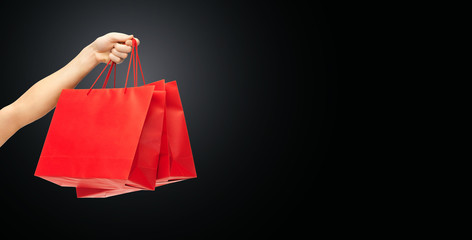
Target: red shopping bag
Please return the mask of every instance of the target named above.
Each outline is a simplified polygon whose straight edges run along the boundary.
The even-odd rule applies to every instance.
[[[155,87],[144,125],[142,130],[141,137],[138,143],[135,157],[128,180],[125,185],[150,190],[154,190],[157,173],[158,162],[161,145],[161,138],[163,127],[165,104],[164,80],[149,85]]]
[[[168,183],[197,177],[186,123],[183,109],[176,81],[166,83],[165,87],[166,91],[166,100],[164,128],[162,133],[161,148],[158,171],[157,175],[156,186],[161,186]]]
[[[85,188],[116,189],[123,189],[128,188],[125,184],[147,189],[153,189],[155,183],[163,121],[165,95],[154,93],[155,85],[149,85],[141,87],[118,89],[93,89],[93,84],[90,90],[65,90],[61,93],[36,170],[35,175],[62,186]],[[147,121],[148,111],[152,101],[161,106],[161,111],[154,111]],[[105,86],[114,64],[112,64],[107,76],[104,86]],[[133,40],[135,48],[137,43]]]
[[[123,89],[112,89],[94,90],[87,96],[88,90],[63,90],[55,110],[36,170],[34,175],[63,186],[77,187],[114,188],[123,186],[128,179],[138,143],[152,96],[154,88],[152,85],[145,87],[128,89],[125,94]]]
[[[162,133],[161,147],[158,164],[157,173],[156,187],[196,177],[196,172],[185,119],[183,110],[176,82],[172,82],[166,83],[165,87],[166,93],[166,104],[164,116],[164,127]],[[77,188],[77,197],[98,198],[108,197],[143,190],[139,188],[128,187],[121,189],[105,189]]]
[[[130,174],[129,179],[124,187],[116,189],[107,189],[91,188],[77,187],[76,192],[78,198],[102,198],[142,190],[154,190],[157,172],[159,154],[161,147],[161,135],[163,126],[165,101],[164,80],[161,80],[147,85],[154,85],[155,88],[146,120],[144,124],[143,131],[138,146],[132,168]]]

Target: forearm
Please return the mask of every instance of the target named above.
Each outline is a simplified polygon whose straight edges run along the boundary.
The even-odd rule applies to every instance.
[[[95,54],[90,45],[82,50],[75,58],[62,68],[52,74],[37,82],[10,106],[15,112],[15,118],[19,128],[37,120],[49,112],[55,107],[60,95],[62,89],[70,89],[75,88],[80,81],[92,70],[99,64]]]

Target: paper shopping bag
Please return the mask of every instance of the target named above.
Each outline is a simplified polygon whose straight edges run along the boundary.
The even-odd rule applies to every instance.
[[[65,187],[105,188],[110,189],[123,187],[128,180],[139,141],[148,110],[153,96],[154,86],[145,86],[145,87],[122,89],[95,89],[89,93],[87,89],[67,89],[62,91],[54,113],[35,173],[39,177]]]
[[[125,187],[116,189],[105,189],[77,187],[76,192],[78,198],[101,198],[142,190],[154,190],[156,179],[159,155],[161,147],[161,138],[164,118],[165,104],[165,87],[164,79],[147,85],[155,87],[150,105],[141,136],[128,180]]]
[[[188,134],[182,106],[176,82],[172,82],[166,83],[165,87],[166,93],[166,104],[164,116],[164,126],[162,131],[162,135],[157,172],[156,187],[181,181],[187,179],[196,177],[196,172],[192,153]],[[77,197],[98,198],[109,197],[141,190],[141,188],[134,188],[129,186],[122,189],[103,189],[77,188]],[[152,106],[149,111],[151,111]]]
[[[162,133],[161,148],[156,184],[156,187],[161,186],[174,181],[179,181],[197,177],[186,122],[184,113],[176,81],[167,82],[165,87],[166,91],[166,100],[164,128]]]
[[[146,117],[139,142],[137,148],[136,153],[128,180],[125,185],[148,190],[154,190],[157,175],[158,161],[161,148],[161,142],[163,127],[166,96],[164,79],[147,85],[148,86],[155,86],[150,105]]]

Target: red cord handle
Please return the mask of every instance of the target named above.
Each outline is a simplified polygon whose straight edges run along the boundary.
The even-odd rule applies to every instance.
[[[145,81],[143,73],[142,68],[140,61],[138,51],[138,47],[137,42],[133,37],[132,42],[132,50],[129,64],[127,74],[125,85],[125,94],[126,92],[127,86],[131,64],[133,64],[133,81],[134,87],[137,87],[137,82],[138,78],[137,69],[138,63],[140,69],[143,81],[143,84],[146,84]]]
[[[137,82],[138,78],[137,69],[138,65],[141,72],[142,77],[143,81],[143,84],[146,84],[143,73],[141,63],[139,58],[137,41],[133,37],[132,42],[132,50],[130,58],[125,85],[125,90],[124,92],[126,93],[127,86],[130,68],[132,63],[133,63],[133,79],[134,87],[137,87]],[[97,82],[100,77],[107,67],[112,63],[110,69],[109,69],[104,83],[102,87],[103,88],[105,88],[108,82],[112,69],[114,69],[114,81],[113,88],[117,87],[116,86],[116,63],[109,60],[107,64],[96,79],[87,93],[87,96],[92,90],[92,89]]]
[[[97,78],[94,82],[91,87],[87,93],[87,95],[89,94],[96,83],[104,71],[112,61],[110,59],[107,64],[101,72]]]
[[[105,88],[108,82],[110,74],[111,74],[112,69],[115,69],[114,74],[114,86],[115,88],[116,78],[116,63],[114,62],[112,62],[112,64],[108,72],[104,83],[102,87],[103,88]]]

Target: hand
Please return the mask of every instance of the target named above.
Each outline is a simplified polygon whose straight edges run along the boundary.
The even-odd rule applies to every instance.
[[[134,36],[116,32],[112,32],[97,38],[91,45],[92,48],[95,53],[96,60],[100,63],[106,63],[110,60],[118,64],[122,63],[126,59],[128,55],[132,50],[132,40]],[[139,46],[140,43],[139,39],[135,38]]]

